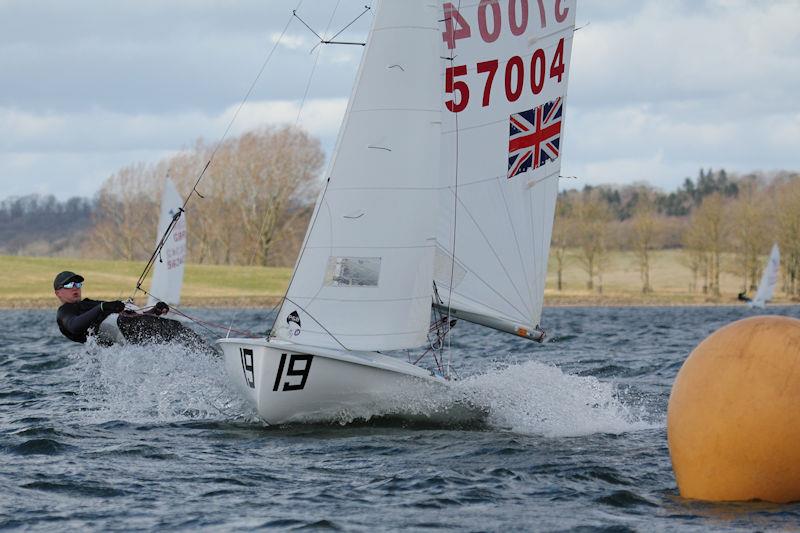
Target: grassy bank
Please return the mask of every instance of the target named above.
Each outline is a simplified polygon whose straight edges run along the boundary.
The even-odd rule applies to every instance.
[[[83,295],[98,300],[125,299],[131,295],[143,267],[143,262],[107,261],[66,258],[39,258],[8,256],[0,256],[0,307],[17,308],[56,307],[58,302],[53,294],[52,282],[55,274],[63,270],[70,270],[82,274],[86,279]],[[272,306],[283,295],[292,269],[209,265],[186,265],[181,305],[192,306]],[[147,299],[140,294],[136,301],[141,304]]]
[[[723,274],[721,281],[722,296],[718,298],[711,298],[700,291],[702,280],[698,280],[697,291],[692,291],[691,271],[682,263],[682,252],[674,250],[655,252],[651,272],[652,293],[642,295],[638,264],[633,254],[621,252],[611,254],[602,282],[602,292],[586,289],[586,276],[575,257],[569,257],[563,273],[562,291],[556,290],[555,262],[551,259],[545,294],[545,305],[674,305],[737,304],[736,296],[740,289],[740,280],[732,274]],[[66,258],[43,258],[0,256],[0,308],[27,308],[56,307],[57,303],[52,290],[52,279],[61,270],[72,270],[86,276],[84,296],[99,299],[124,299],[130,296],[143,266],[142,262],[107,261]],[[181,303],[186,306],[228,306],[261,307],[274,305],[283,294],[291,274],[290,268],[274,268],[207,265],[187,265]],[[775,303],[791,303],[787,297],[778,291]],[[143,303],[141,295],[136,301]]]
[[[702,292],[703,278],[697,279],[694,287],[690,269],[683,263],[685,255],[681,250],[661,250],[653,253],[651,264],[650,279],[653,292],[642,294],[642,283],[637,258],[633,252],[616,252],[611,254],[603,275],[601,293],[596,279],[594,290],[587,290],[587,275],[581,268],[577,257],[568,255],[562,278],[562,291],[557,290],[555,260],[550,259],[545,295],[545,305],[563,305],[587,303],[593,305],[675,305],[738,304],[737,296],[741,289],[741,278],[729,272],[723,272],[720,280],[721,296],[713,297]],[[778,287],[774,303],[790,303],[789,299],[782,293]],[[733,258],[723,256],[723,265],[733,265]]]

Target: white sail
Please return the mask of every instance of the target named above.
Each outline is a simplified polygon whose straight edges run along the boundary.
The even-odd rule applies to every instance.
[[[158,258],[155,263],[152,282],[150,287],[147,306],[152,306],[158,301],[176,305],[180,303],[180,299],[183,280],[186,251],[186,217],[184,212],[179,219],[163,247]],[[182,206],[183,202],[173,182],[167,177],[162,199],[156,244],[159,242],[173,218]]]
[[[777,285],[780,260],[780,254],[778,246],[776,242],[773,246],[767,263],[765,267],[755,296],[749,304],[751,307],[764,308],[766,303],[772,299],[775,286]]]
[[[451,306],[453,315],[527,336],[538,326],[542,305],[564,136],[563,121],[575,17],[575,0],[541,2],[508,0],[496,2],[462,2],[459,9],[445,4],[444,34],[452,61],[446,78],[449,106],[453,111],[444,114],[442,155],[435,280],[442,307]]]
[[[273,336],[307,345],[355,350],[380,350],[420,346],[424,341],[429,327],[435,234],[434,225],[441,125],[441,36],[438,24],[441,8],[433,3],[385,0],[376,5],[373,27],[362,60],[327,176],[328,182],[318,201],[290,286],[273,328]]]

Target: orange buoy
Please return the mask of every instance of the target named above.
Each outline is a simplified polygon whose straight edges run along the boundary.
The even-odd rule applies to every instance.
[[[681,497],[717,501],[743,501],[756,499],[779,503],[800,501],[800,319],[775,316],[758,316],[737,321],[719,329],[698,345],[686,360],[675,379],[669,401],[667,420],[668,445]]]

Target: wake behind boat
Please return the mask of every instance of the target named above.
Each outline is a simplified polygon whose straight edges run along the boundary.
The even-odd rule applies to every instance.
[[[540,13],[517,12],[518,2],[479,3],[458,10],[450,3],[434,5],[397,0],[379,2],[335,150],[290,283],[268,339],[227,338],[218,341],[224,352],[226,371],[237,389],[268,423],[332,419],[336,412],[353,411],[377,403],[394,408],[380,414],[406,414],[407,404],[391,401],[410,389],[447,389],[452,369],[442,349],[456,317],[533,340],[542,340],[539,322],[559,177],[564,104],[575,15],[575,1],[554,2]],[[383,350],[419,350],[415,365],[383,354]]]

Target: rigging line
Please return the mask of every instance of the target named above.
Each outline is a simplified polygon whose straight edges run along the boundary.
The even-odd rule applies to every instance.
[[[295,126],[298,126],[302,112],[306,102],[317,66],[318,64],[322,49],[320,48],[317,52],[309,76],[298,111],[295,122]]]
[[[301,114],[308,96],[318,64],[322,49],[321,47],[317,52],[305,89],[298,112],[295,123],[296,127],[299,123]],[[338,0],[332,11],[326,28],[324,33],[327,34],[329,30],[340,4],[342,0]],[[320,37],[321,42],[324,42],[324,38]]]
[[[256,85],[286,33],[294,17],[290,17],[283,29],[281,33],[263,62],[257,74],[228,124],[223,134],[212,151],[211,155],[185,199],[176,217],[167,229],[156,247],[156,249],[144,269],[130,298],[132,300],[141,288],[141,284],[146,277],[154,262],[154,258],[160,251],[173,229],[176,223],[176,219],[185,209],[193,193],[198,195],[201,199],[205,197],[197,191],[197,186],[204,176],[219,148],[225,139],[243,107],[252,93]],[[299,0],[295,9],[299,9],[304,0]]]
[[[342,33],[353,24],[358,20],[372,8],[369,6],[364,6],[365,8],[363,12],[356,17],[356,18],[335,34],[328,40],[330,42]],[[341,43],[344,44],[362,44],[360,43]]]
[[[209,326],[224,331],[229,330],[247,337],[256,338],[260,338],[261,336],[251,331],[230,329],[226,326],[208,321],[198,319],[187,314],[175,304],[169,305],[170,310],[198,325],[216,337],[216,332],[212,330]],[[157,300],[162,301],[159,297],[143,289],[142,290],[146,295],[151,296]],[[148,306],[138,309],[138,311],[144,311],[150,309],[156,306]]]
[[[324,196],[330,182],[330,176],[326,181],[326,183],[319,200],[319,204],[310,224],[299,256],[296,263],[293,273],[282,300],[287,298],[289,288],[294,278],[296,270],[304,253],[306,248],[305,244],[311,233],[322,203],[324,200]],[[306,102],[321,53],[321,48],[317,53],[313,64],[297,114],[295,124],[296,127],[300,120],[301,114]],[[338,8],[341,0],[338,0],[332,12],[327,25],[326,32],[328,31]],[[277,313],[272,328],[274,328],[278,318]]]
[[[330,183],[331,177],[330,176],[325,180],[325,185],[319,196],[296,262],[292,274],[281,302],[281,309],[285,301],[291,301],[288,297],[288,293],[294,280],[303,257],[307,248],[307,244],[315,226],[317,218],[325,203],[325,197]],[[296,124],[299,122],[300,116],[308,94],[313,78],[321,50],[317,54],[306,88],[296,120]],[[337,0],[328,22],[325,32],[328,32],[340,4],[341,0]],[[272,337],[280,314],[280,308],[276,314],[271,327],[269,336]],[[348,349],[335,338],[331,335],[346,351]],[[324,330],[324,326],[311,316]],[[322,290],[321,286],[317,294]],[[332,224],[328,227],[332,228]],[[330,210],[328,210],[330,217]]]
[[[453,289],[453,282],[455,275],[455,259],[456,249],[458,213],[458,187],[460,135],[459,134],[459,118],[458,113],[454,113],[455,132],[455,148],[454,183],[455,187],[454,191],[452,243],[451,260],[451,268],[448,292],[448,317],[451,316],[451,305]],[[448,336],[447,343],[447,362],[445,376],[449,379],[452,356],[452,349],[451,342],[452,336]],[[451,70],[454,65],[456,43],[453,39],[453,49],[449,56]],[[458,0],[457,12],[460,12],[462,1]]]
[[[308,25],[294,10],[293,15],[310,31],[319,39],[319,43],[312,48],[312,52],[321,44],[331,44],[354,45],[364,46],[366,43],[356,42],[345,42],[333,41],[337,37],[369,11],[371,10],[371,5],[364,5],[364,11],[356,17],[330,38],[326,39],[321,36]],[[332,16],[324,33],[325,34],[329,33],[330,26],[333,17]],[[334,13],[338,8],[340,1],[339,1],[334,9]]]
[[[293,16],[295,17],[310,31],[321,41],[324,39],[318,34],[300,17],[296,14],[297,9],[296,9],[294,10],[293,11]]]

